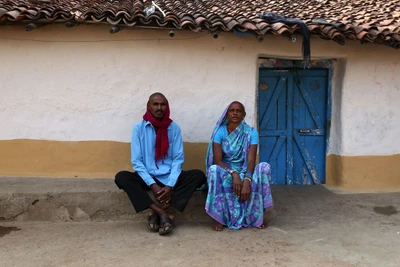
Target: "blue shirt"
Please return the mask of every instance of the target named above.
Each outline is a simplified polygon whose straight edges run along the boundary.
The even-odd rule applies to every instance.
[[[223,125],[219,127],[214,137],[213,143],[214,142],[220,144],[221,144],[223,139],[224,139],[228,136],[228,132],[226,126],[227,125]],[[258,133],[256,129],[252,128],[252,133],[250,144],[253,145],[258,145]]]
[[[132,133],[131,148],[131,159],[133,168],[140,176],[148,186],[155,183],[154,178],[156,178],[165,185],[174,187],[182,170],[182,165],[184,161],[184,155],[183,144],[180,127],[174,122],[171,123],[168,128],[168,137],[169,143],[168,156],[162,160],[160,158],[157,162],[158,168],[156,167],[155,156],[155,151],[156,133],[154,127],[150,122],[144,120],[134,125]]]

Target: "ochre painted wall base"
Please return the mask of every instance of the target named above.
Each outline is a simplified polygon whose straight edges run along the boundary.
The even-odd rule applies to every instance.
[[[132,170],[130,159],[130,143],[107,141],[86,141],[72,142],[41,140],[18,139],[16,140],[0,140],[0,176],[40,177],[69,178],[73,177],[90,178],[112,178],[120,170]],[[204,171],[205,167],[205,155],[208,144],[202,143],[185,143],[184,146],[186,159],[183,168],[186,169],[200,169]]]
[[[41,140],[19,139],[15,140],[0,140],[0,176],[50,177],[55,178],[59,177],[68,178],[72,177],[83,178],[112,178],[119,170],[132,170],[130,159],[130,143],[107,141],[86,141],[72,142]],[[348,156],[328,155],[326,165],[326,185],[349,189],[393,189],[400,188],[400,154],[389,156]],[[185,153],[185,161],[183,169],[205,169],[205,156],[208,143],[184,143]]]
[[[387,156],[348,156],[328,155],[326,165],[326,184],[342,188],[349,189],[400,189],[400,154]]]

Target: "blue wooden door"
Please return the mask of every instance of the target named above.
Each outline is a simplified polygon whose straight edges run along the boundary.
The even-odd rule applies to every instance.
[[[297,185],[325,183],[325,176],[327,109],[328,98],[327,94],[328,80],[328,70],[321,69],[301,70],[294,69],[282,70],[260,69],[258,97],[259,117],[259,133],[260,137],[259,154],[260,161],[269,162],[272,168],[272,184],[280,184]]]

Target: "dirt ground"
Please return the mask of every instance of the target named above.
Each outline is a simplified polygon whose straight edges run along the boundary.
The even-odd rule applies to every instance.
[[[270,227],[264,230],[246,229],[235,231],[226,229],[221,232],[215,232],[210,229],[210,223],[179,220],[171,236],[160,236],[147,230],[145,222],[134,220],[95,222],[91,221],[81,222],[0,222],[0,266],[174,266],[308,266],[400,266],[400,193],[374,194],[336,194],[324,188],[274,188],[275,214],[269,217]]]

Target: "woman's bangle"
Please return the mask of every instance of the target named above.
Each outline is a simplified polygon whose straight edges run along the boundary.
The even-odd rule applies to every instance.
[[[251,184],[252,180],[250,177],[247,176],[243,179],[246,180],[248,180]]]
[[[232,175],[235,171],[236,172],[237,171],[227,168],[224,169],[228,172],[228,173]]]
[[[245,177],[250,177],[251,178],[253,174],[252,172],[246,172],[245,175]]]

